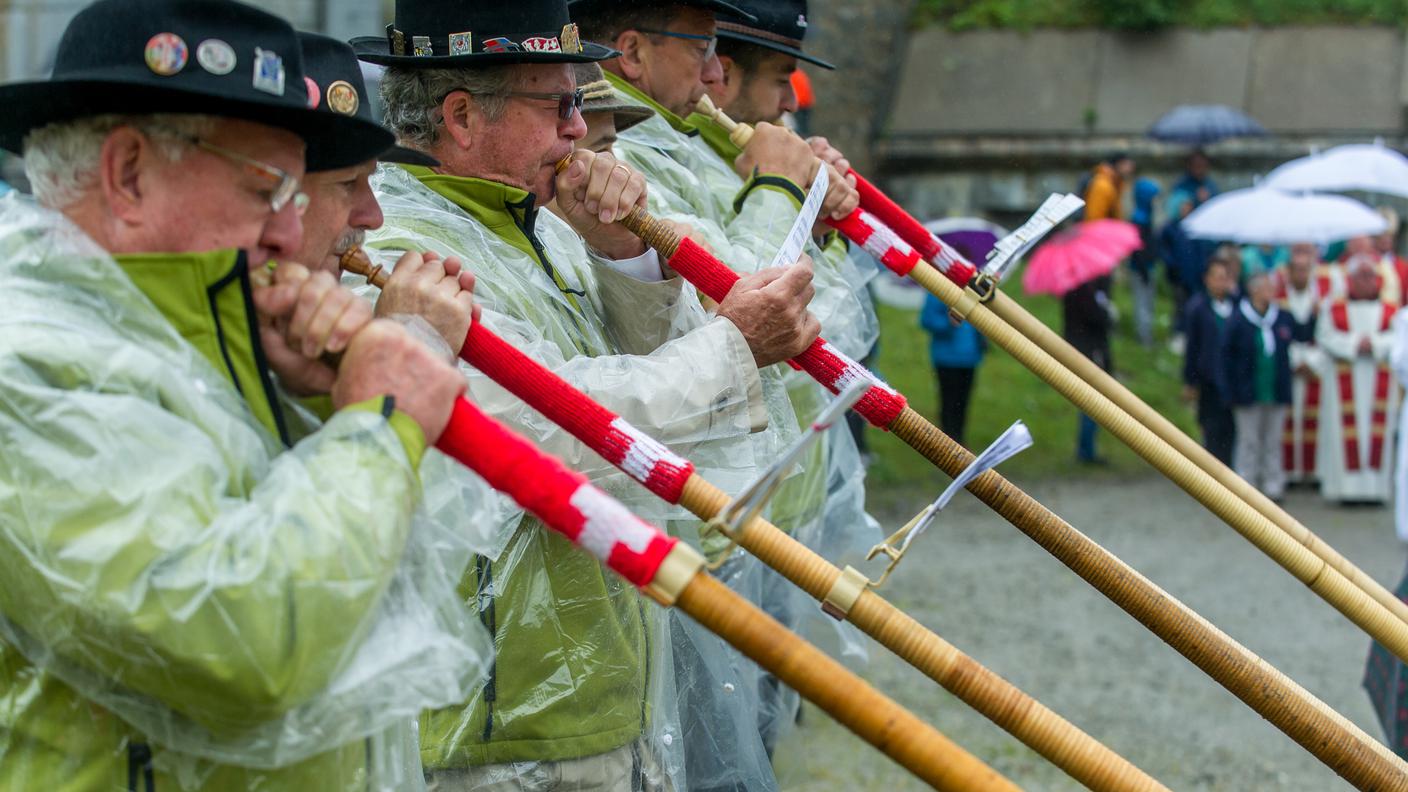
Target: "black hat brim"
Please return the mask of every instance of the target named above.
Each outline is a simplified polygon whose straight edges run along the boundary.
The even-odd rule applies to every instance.
[[[22,155],[23,141],[30,132],[46,125],[109,113],[132,114],[171,113],[202,114],[250,121],[293,132],[305,140],[308,171],[337,169],[375,159],[396,143],[392,133],[379,125],[356,118],[268,102],[231,98],[166,86],[106,80],[95,77],[26,82],[0,85],[0,105],[6,109],[0,124],[0,148]]]
[[[720,38],[743,42],[790,55],[807,62],[828,70],[834,70],[837,66],[807,53],[798,48],[793,47],[753,35],[719,29],[716,34]]]
[[[477,66],[528,64],[577,63],[598,62],[620,56],[619,51],[591,42],[582,42],[582,51],[578,53],[517,51],[493,52],[478,52],[466,55],[424,56],[401,56],[390,54],[390,44],[384,36],[365,36],[352,39],[350,43],[359,59],[365,62],[390,67],[415,68],[461,68]]]
[[[382,162],[429,167],[437,167],[441,165],[440,161],[426,153],[405,147],[396,145],[381,154],[378,159]]]

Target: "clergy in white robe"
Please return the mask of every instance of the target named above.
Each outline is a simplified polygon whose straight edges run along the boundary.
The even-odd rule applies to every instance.
[[[1354,257],[1346,266],[1347,299],[1330,299],[1323,304],[1317,321],[1316,340],[1328,364],[1322,376],[1322,405],[1317,452],[1322,495],[1331,501],[1386,502],[1390,499],[1392,456],[1389,450],[1397,417],[1398,388],[1392,380],[1388,364],[1392,341],[1391,322],[1397,307],[1379,299],[1378,263],[1370,257]]]
[[[1292,245],[1290,262],[1272,274],[1276,301],[1279,307],[1289,313],[1296,323],[1296,334],[1290,348],[1292,375],[1292,404],[1287,413],[1282,439],[1282,464],[1288,483],[1309,483],[1319,480],[1316,471],[1318,431],[1321,403],[1321,374],[1325,367],[1324,356],[1315,344],[1315,328],[1321,304],[1326,298],[1343,296],[1344,286],[1341,267],[1319,262],[1319,248],[1311,242]]]

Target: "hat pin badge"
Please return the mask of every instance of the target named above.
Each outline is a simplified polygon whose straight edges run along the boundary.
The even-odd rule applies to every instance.
[[[329,85],[326,96],[328,108],[334,112],[344,115],[354,115],[359,108],[360,100],[356,88],[347,81],[339,80]]]
[[[285,82],[285,71],[282,58],[275,52],[256,48],[253,69],[253,87],[258,90],[280,96],[284,94]]]
[[[204,70],[211,74],[218,76],[223,76],[233,72],[237,64],[237,58],[234,49],[225,41],[218,39],[211,38],[202,41],[198,46],[196,52],[197,61]]]
[[[579,29],[577,23],[569,23],[563,27],[559,37],[561,51],[565,53],[575,54],[583,51],[583,46],[581,43]]]
[[[183,39],[174,33],[164,32],[152,36],[147,42],[144,52],[144,58],[147,66],[154,73],[160,76],[172,76],[181,71],[188,61],[188,49]]]
[[[468,31],[464,32],[449,34],[449,54],[452,56],[460,56],[472,54],[472,33]]]

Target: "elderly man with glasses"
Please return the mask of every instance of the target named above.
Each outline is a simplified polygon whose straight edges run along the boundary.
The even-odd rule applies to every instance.
[[[655,215],[686,223],[724,261],[739,272],[750,272],[770,263],[796,220],[811,182],[822,168],[828,169],[828,191],[806,249],[815,263],[813,311],[828,341],[855,359],[866,357],[879,332],[863,279],[848,259],[847,246],[819,218],[845,215],[859,203],[854,187],[803,140],[781,126],[760,122],[749,145],[740,151],[724,137],[729,155],[715,149],[717,126],[694,113],[697,101],[725,78],[714,37],[730,32],[726,19],[764,27],[785,16],[789,25],[805,24],[805,5],[707,0],[572,0],[572,10],[586,35],[616,48],[621,55],[602,64],[607,76],[626,98],[655,112],[655,116],[619,135],[614,151],[644,174],[651,185],[649,205]],[[864,513],[863,471],[853,440],[836,430],[810,452],[800,475],[787,482],[772,501],[771,519],[830,558],[880,541],[879,532]],[[772,696],[772,680],[765,678],[758,719],[763,741],[770,752],[782,727],[791,722],[796,696]],[[805,425],[819,413],[827,395],[803,372],[783,371],[796,417]],[[785,624],[797,623],[800,604],[794,589],[775,577],[766,576],[760,604]],[[776,117],[740,119],[775,122]]]
[[[440,167],[382,166],[372,180],[386,224],[366,236],[371,251],[435,250],[458,257],[474,270],[484,324],[643,430],[677,449],[729,486],[742,487],[780,441],[776,429],[796,426],[778,383],[767,386],[758,370],[800,352],[819,332],[805,307],[811,296],[809,265],[749,277],[710,316],[684,281],[665,271],[656,255],[614,221],[645,200],[644,180],[610,155],[574,149],[585,132],[572,65],[609,57],[611,50],[581,40],[562,0],[531,0],[513,3],[400,0],[386,35],[353,40],[361,59],[388,67],[380,85],[388,122],[403,144],[436,157]],[[494,636],[497,658],[488,684],[458,705],[431,713],[421,722],[422,751],[432,789],[556,789],[625,790],[686,785],[675,757],[686,740],[673,714],[671,643],[693,639],[669,628],[665,614],[531,519],[506,509],[497,547],[481,556],[461,586]],[[647,518],[670,521],[686,515],[652,496],[511,396],[466,367],[478,402],[584,472]],[[396,294],[379,296],[378,310],[404,311]],[[695,654],[716,657],[722,652],[713,638]],[[748,695],[734,676],[716,685],[721,697],[726,686]],[[539,210],[555,197],[563,218]],[[572,162],[559,174],[557,164],[570,154]]]
[[[395,141],[373,123],[311,111],[296,35],[284,21],[246,5],[176,0],[101,0],[79,12],[64,35],[51,79],[1,86],[0,147],[23,153],[35,200],[11,194],[0,211],[0,541],[0,789],[405,789],[421,782],[408,719],[482,684],[489,654],[487,637],[452,589],[470,554],[450,552],[425,511],[416,517],[422,456],[444,428],[464,378],[397,324],[372,320],[370,308],[333,280],[287,261],[301,243],[304,169],[334,169],[376,157]],[[300,398],[321,400],[322,422],[294,402]]]

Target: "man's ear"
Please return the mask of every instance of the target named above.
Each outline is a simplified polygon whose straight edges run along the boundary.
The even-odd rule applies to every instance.
[[[741,79],[741,69],[732,57],[727,55],[719,54],[717,56],[721,65],[723,74],[722,85],[726,87],[733,87],[736,80]]]
[[[123,222],[132,225],[141,225],[142,207],[146,187],[155,176],[153,169],[159,155],[148,138],[131,126],[121,126],[109,133],[102,144],[98,162],[99,187],[112,215]]]
[[[627,80],[633,83],[640,79],[644,74],[649,56],[646,35],[637,30],[627,30],[619,35],[611,46],[623,53],[610,62],[616,66],[614,70]]]
[[[473,142],[478,139],[483,130],[483,117],[476,105],[474,98],[467,91],[453,91],[441,102],[441,110],[446,134],[452,139],[458,148],[468,150]]]

